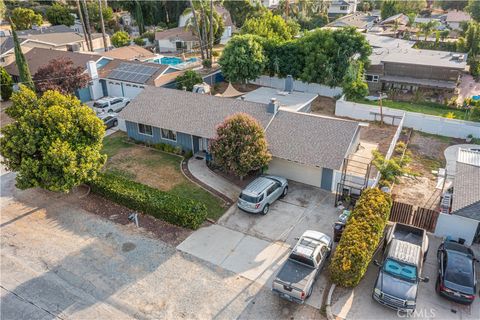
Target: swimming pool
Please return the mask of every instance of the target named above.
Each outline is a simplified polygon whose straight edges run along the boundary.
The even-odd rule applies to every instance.
[[[480,95],[475,95],[477,96],[472,96],[472,100],[475,101],[476,101],[480,100]]]
[[[163,57],[153,60],[153,62],[160,64],[164,64],[173,66],[185,63],[192,62],[196,62],[197,60],[197,58],[191,58],[185,61],[184,62],[181,58],[177,57],[163,56],[165,57]]]

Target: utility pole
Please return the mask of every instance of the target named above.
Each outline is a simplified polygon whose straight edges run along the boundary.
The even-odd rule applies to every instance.
[[[91,30],[90,26],[88,10],[86,0],[82,0],[82,2],[85,12],[85,19],[86,31],[88,35],[88,39],[90,46],[90,50],[93,51],[93,45],[91,35]]]
[[[381,90],[379,93],[379,101],[380,113],[381,123],[383,126],[383,113],[382,98],[382,94],[383,94]]]
[[[80,21],[81,21],[84,37],[87,47],[88,51],[93,51],[93,50],[90,46],[90,44],[88,40],[87,32],[85,24],[83,17],[82,11],[79,0],[76,0],[77,9]]]
[[[105,30],[103,15],[102,8],[102,0],[98,0],[99,6],[99,12],[101,27],[102,35],[103,39],[104,49],[105,52],[108,51],[108,47]]]

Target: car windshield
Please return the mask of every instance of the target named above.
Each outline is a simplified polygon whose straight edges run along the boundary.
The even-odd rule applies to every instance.
[[[315,267],[314,264],[314,262],[310,258],[299,254],[293,253],[291,253],[289,257],[290,260],[293,260],[301,263],[311,267]]]
[[[453,251],[448,251],[447,262],[447,266],[445,272],[445,280],[459,285],[469,287],[473,287],[474,281],[473,268],[473,264],[471,259],[467,255]]]
[[[405,264],[401,262],[390,259],[387,259],[385,263],[383,268],[385,272],[396,277],[406,280],[411,281],[415,281],[417,277],[417,269],[416,267],[411,265]]]
[[[247,202],[252,203],[257,203],[261,201],[260,196],[254,196],[246,194],[242,192],[240,195],[240,199],[241,199]]]
[[[92,105],[96,108],[103,108],[108,106],[108,104],[104,102],[103,103],[101,102],[96,102]]]

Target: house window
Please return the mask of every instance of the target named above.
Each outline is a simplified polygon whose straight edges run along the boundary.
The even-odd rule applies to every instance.
[[[377,75],[372,75],[366,74],[365,76],[365,80],[368,82],[378,82],[379,80],[379,76]]]
[[[340,6],[340,10],[344,11],[348,10],[349,6],[342,5],[344,6]]]
[[[141,134],[146,135],[153,136],[153,131],[152,126],[139,123],[138,124],[138,132]]]
[[[171,130],[161,128],[161,135],[162,139],[170,140],[173,141],[177,141],[176,132]]]

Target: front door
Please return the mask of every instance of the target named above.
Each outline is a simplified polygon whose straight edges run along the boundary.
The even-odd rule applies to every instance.
[[[207,151],[208,147],[208,142],[206,138],[200,138],[199,141],[199,151]]]

